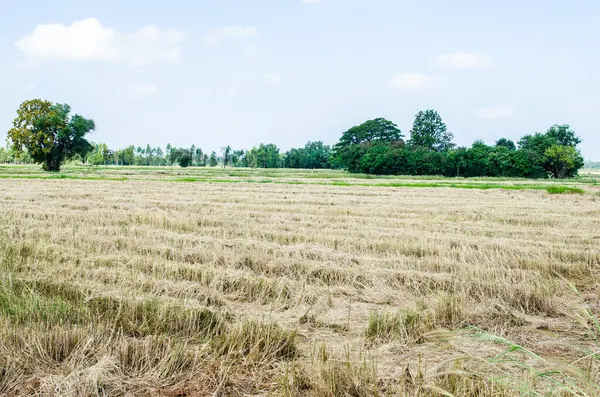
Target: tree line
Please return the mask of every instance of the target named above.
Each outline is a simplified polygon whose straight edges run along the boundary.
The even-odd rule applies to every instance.
[[[271,168],[330,168],[329,161],[331,148],[321,142],[308,142],[304,148],[294,149],[282,154],[276,144],[262,144],[249,150],[235,150],[229,146],[223,147],[219,153],[213,151],[209,154],[193,144],[190,148],[180,148],[167,144],[165,151],[158,147],[153,147],[149,144],[144,147],[136,147],[132,145],[122,150],[110,150],[106,144],[92,144],[93,149],[78,160],[91,165],[122,165],[145,166],[167,166],[178,165],[182,167],[196,166],[203,167],[218,167]]]
[[[142,166],[167,166],[178,165],[182,167],[197,166],[226,167],[279,168],[330,168],[331,147],[320,142],[308,142],[304,148],[293,149],[283,154],[274,143],[262,144],[249,150],[235,150],[229,146],[223,147],[219,153],[213,151],[209,153],[194,145],[188,148],[176,147],[168,144],[164,150],[160,147],[131,145],[123,149],[113,150],[104,143],[93,143],[85,139],[86,135],[95,129],[94,121],[78,115],[71,115],[69,104],[55,104],[45,100],[35,99],[21,103],[12,127],[8,132],[8,145],[6,149],[0,147],[0,163],[20,163],[25,164],[40,163],[45,171],[59,171],[62,164],[66,162],[80,162],[91,165]]]
[[[494,145],[488,145],[480,140],[476,141],[469,147],[457,147],[453,142],[453,136],[437,111],[427,110],[417,113],[409,140],[403,140],[404,136],[393,122],[381,118],[368,121],[345,132],[333,149],[332,162],[334,167],[347,169],[352,172],[374,174],[419,175],[440,175],[452,177],[477,177],[481,176],[539,178],[570,178],[575,176],[584,165],[584,160],[577,147],[582,141],[568,125],[553,125],[544,133],[536,133],[523,136],[516,145],[511,139],[499,138]]]
[[[25,163],[41,163],[46,171],[58,171],[65,161],[79,161],[89,165],[142,166],[189,166],[270,168],[343,169],[356,173],[406,175],[436,175],[468,177],[485,176],[540,178],[573,178],[585,164],[578,148],[581,140],[568,125],[554,125],[545,132],[525,135],[516,143],[509,139],[499,138],[493,146],[478,140],[468,147],[457,147],[453,141],[453,136],[436,110],[420,111],[416,116],[408,140],[394,122],[381,118],[367,121],[344,132],[337,144],[330,146],[320,141],[307,143],[304,147],[292,149],[284,153],[273,143],[263,144],[248,150],[234,149],[230,146],[222,147],[219,153],[213,151],[209,153],[194,145],[188,148],[176,147],[168,144],[164,150],[160,147],[132,146],[112,151],[105,143],[89,143],[84,137],[95,128],[94,122],[79,115],[70,116],[70,106],[37,99],[22,103],[8,135],[8,149],[0,148],[0,163],[20,162]]]

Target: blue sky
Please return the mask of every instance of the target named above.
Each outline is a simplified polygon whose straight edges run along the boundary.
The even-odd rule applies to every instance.
[[[273,142],[285,150],[315,139],[334,144],[343,131],[370,118],[384,117],[395,121],[407,137],[416,112],[433,107],[440,112],[459,145],[468,145],[477,138],[492,143],[501,136],[516,139],[525,134],[545,130],[554,123],[569,123],[583,139],[582,150],[585,158],[600,160],[600,125],[598,93],[600,89],[600,3],[596,1],[516,0],[495,1],[437,0],[231,0],[115,1],[56,0],[52,2],[33,1],[5,2],[0,27],[0,137],[3,141],[20,102],[37,96],[71,104],[74,111],[97,121],[97,129],[90,138],[116,148],[128,145],[195,145],[211,151],[226,145],[245,149],[262,142]]]

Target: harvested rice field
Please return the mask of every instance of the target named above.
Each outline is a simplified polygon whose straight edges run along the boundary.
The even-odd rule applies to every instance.
[[[119,179],[99,170],[86,179],[76,171],[69,178],[39,179],[25,167],[6,167],[0,185],[0,395],[81,396],[441,396],[600,395],[600,325],[600,199],[597,184],[579,181],[567,186],[583,190],[577,194],[554,194],[546,189],[461,188],[442,186],[409,187],[353,178],[342,179],[346,184],[313,183],[330,179],[296,175],[276,179],[287,183],[261,183],[257,174],[199,176],[191,173],[182,184],[152,169]],[[409,180],[404,183],[442,184],[446,180]],[[512,186],[526,181],[473,181]]]

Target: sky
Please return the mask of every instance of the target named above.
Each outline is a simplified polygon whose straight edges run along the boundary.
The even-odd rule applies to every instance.
[[[263,143],[276,143],[282,150],[302,146],[309,140],[334,144],[346,129],[379,116],[394,121],[408,138],[416,112],[432,108],[439,111],[458,144],[467,146],[479,138],[492,145],[500,136],[517,140],[525,134],[546,131],[552,124],[569,124],[584,139],[581,148],[585,159],[600,160],[600,47],[600,3],[596,0],[450,0],[128,0],[68,0],[40,1],[22,0],[3,3],[0,35],[0,142],[4,141],[20,102],[37,97],[71,105],[74,112],[95,120],[97,128],[88,139],[118,148],[133,144],[137,146],[192,146],[218,151],[222,146],[245,149]]]

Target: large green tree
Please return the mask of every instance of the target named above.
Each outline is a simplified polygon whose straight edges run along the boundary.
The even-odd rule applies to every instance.
[[[193,162],[193,156],[191,150],[182,148],[183,149],[179,149],[179,155],[177,161],[177,163],[181,166],[179,167],[185,168],[191,166]]]
[[[562,125],[554,125],[547,130],[546,134],[547,136],[554,139],[558,145],[576,147],[581,143],[581,139],[571,128],[567,123]]]
[[[338,143],[334,146],[331,158],[331,163],[337,168],[345,168],[352,172],[358,171],[361,167],[360,164],[360,158],[368,151],[371,146],[379,144],[403,144],[403,135],[400,129],[391,121],[381,118],[365,121],[362,125],[355,126],[343,133]]]
[[[394,123],[383,118],[375,118],[377,119],[367,121],[360,125],[351,128],[342,134],[339,142],[335,147],[372,142],[383,142],[387,143],[400,140],[403,136],[400,130]]]
[[[64,162],[78,155],[83,157],[93,149],[90,143],[85,139],[85,135],[96,128],[94,122],[79,115],[70,116],[71,107],[66,104],[53,104],[48,101],[36,99],[22,103],[17,111],[17,116],[13,122],[13,127],[8,132],[8,138],[11,142],[13,149],[17,152],[22,152],[25,148],[36,163],[41,163],[45,171],[59,171],[61,166]]]
[[[412,147],[417,147],[442,152],[450,149],[455,146],[452,142],[453,134],[447,130],[447,126],[443,121],[439,113],[435,110],[429,109],[430,110],[421,111],[416,115],[411,132],[411,137],[409,143]]]
[[[581,155],[577,149],[577,145],[582,141],[569,125],[555,125],[549,128],[546,133],[539,133],[524,136],[519,142],[519,149],[535,153],[535,156],[529,156],[530,159],[535,158],[538,165],[555,178],[568,178],[576,176],[578,172],[584,165],[584,161]]]
[[[555,145],[545,150],[546,162],[546,169],[551,173],[554,178],[567,178],[576,176],[578,170],[584,166],[584,159],[574,146],[566,145]]]

